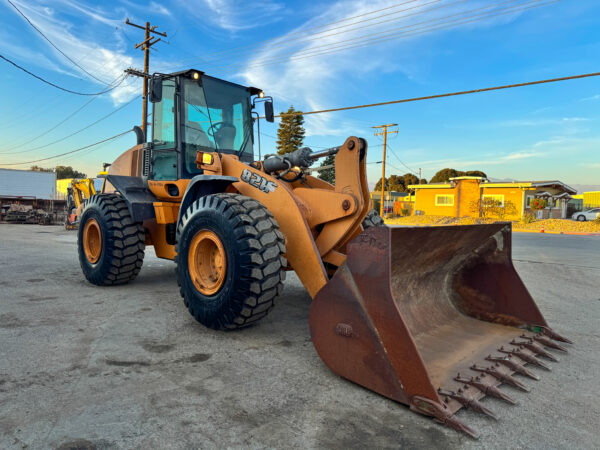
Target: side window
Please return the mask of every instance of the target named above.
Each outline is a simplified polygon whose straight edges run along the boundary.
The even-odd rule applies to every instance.
[[[438,206],[453,206],[454,204],[454,195],[436,195],[435,198],[435,205]]]
[[[484,201],[493,202],[497,202],[502,208],[504,205],[504,195],[492,194],[486,194],[482,196],[482,200]]]
[[[152,123],[152,141],[153,145],[152,158],[152,166],[151,179],[158,180],[177,180],[177,154],[175,150],[175,83],[171,80],[165,80],[163,83],[163,95],[161,101],[154,104]]]
[[[166,79],[163,83],[163,95],[161,101],[154,104],[152,126],[152,141],[155,148],[175,148],[175,107],[174,103],[175,85],[174,81]]]

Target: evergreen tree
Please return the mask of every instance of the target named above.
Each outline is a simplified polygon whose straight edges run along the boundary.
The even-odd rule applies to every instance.
[[[335,167],[332,167],[318,171],[317,177],[333,185],[335,182]],[[319,167],[333,166],[335,161],[335,155],[328,155],[322,162]]]
[[[303,126],[304,122],[304,118],[302,114],[296,114],[301,111],[296,111],[292,105],[287,111],[281,113],[281,119],[277,133],[278,140],[276,144],[279,155],[292,152],[298,149],[302,146],[303,140],[305,136],[305,130]]]

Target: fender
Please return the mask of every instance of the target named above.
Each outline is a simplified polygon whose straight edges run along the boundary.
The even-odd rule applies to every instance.
[[[231,184],[239,181],[237,177],[220,175],[197,175],[191,179],[182,198],[179,210],[177,224],[180,221],[182,216],[192,203],[197,198],[216,193],[224,192]]]
[[[146,220],[155,218],[155,212],[153,203],[159,201],[148,188],[144,181],[141,177],[117,175],[107,175],[106,180],[114,187],[115,191],[118,191],[126,202],[130,213],[133,220],[140,223]]]

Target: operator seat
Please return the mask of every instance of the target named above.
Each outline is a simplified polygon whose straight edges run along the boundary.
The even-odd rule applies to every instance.
[[[236,135],[236,128],[233,124],[229,123],[224,123],[218,130],[214,132],[214,136],[217,146],[217,148],[227,150],[235,150],[234,146],[234,142]]]

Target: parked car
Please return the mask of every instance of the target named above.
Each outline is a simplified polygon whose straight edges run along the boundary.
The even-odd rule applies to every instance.
[[[597,218],[600,218],[600,208],[594,208],[589,210],[576,212],[572,215],[572,219],[575,220],[580,221],[593,220]]]

